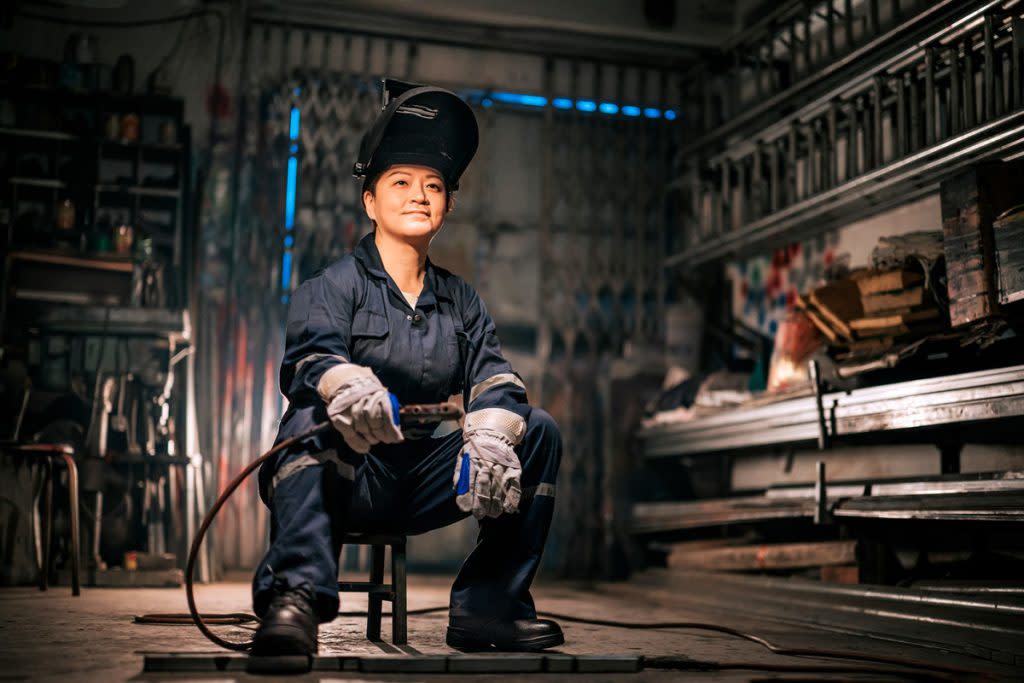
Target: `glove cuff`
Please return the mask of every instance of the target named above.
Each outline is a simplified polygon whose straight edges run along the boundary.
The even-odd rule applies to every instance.
[[[325,371],[318,382],[317,389],[318,393],[323,400],[328,403],[343,389],[362,380],[370,379],[377,381],[376,377],[370,368],[356,364],[345,362],[334,366]]]
[[[487,408],[470,412],[466,414],[464,425],[464,435],[466,439],[476,433],[487,433],[494,434],[510,442],[512,446],[518,445],[525,434],[526,426],[525,419],[512,411],[500,408]]]

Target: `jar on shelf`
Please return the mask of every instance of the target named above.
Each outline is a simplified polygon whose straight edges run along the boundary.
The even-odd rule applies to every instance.
[[[76,223],[76,216],[75,203],[70,199],[66,198],[58,202],[55,208],[55,226],[59,233],[68,233],[74,230]]]
[[[107,116],[104,128],[104,136],[109,141],[118,141],[121,136],[121,125],[120,116],[115,113]]]
[[[172,120],[165,120],[160,124],[159,131],[159,140],[161,144],[170,146],[176,144],[178,140],[178,133],[176,123]]]
[[[91,247],[93,251],[102,254],[108,253],[113,250],[112,237],[113,228],[111,224],[110,217],[104,213],[98,216],[93,230]]]
[[[128,223],[127,219],[122,219],[117,225],[114,230],[113,239],[115,253],[122,256],[128,256],[132,254],[132,250],[134,239],[134,231],[132,226]]]
[[[134,142],[138,141],[140,133],[140,120],[138,115],[134,113],[126,113],[121,116],[120,123],[120,136],[123,142]]]

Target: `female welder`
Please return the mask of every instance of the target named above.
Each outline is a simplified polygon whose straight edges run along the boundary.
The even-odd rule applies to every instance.
[[[328,418],[337,430],[312,437],[266,463],[260,473],[260,492],[271,511],[271,544],[252,581],[254,608],[262,620],[253,643],[253,655],[310,654],[317,651],[317,624],[333,620],[339,609],[337,577],[341,538],[348,532],[416,534],[448,525],[472,513],[481,523],[477,544],[459,571],[451,591],[447,644],[460,649],[537,650],[565,642],[558,624],[537,618],[530,590],[550,526],[561,443],[558,428],[548,413],[528,405],[525,387],[501,353],[493,322],[476,292],[464,280],[429,262],[427,249],[453,206],[453,194],[478,145],[478,127],[470,106],[447,90],[385,81],[385,107],[363,139],[354,175],[363,179],[363,205],[375,229],[350,253],[298,287],[289,309],[280,385],[289,403],[278,434],[279,442]],[[467,409],[463,427],[442,435],[403,434],[398,427],[398,403],[437,403],[460,393]]]

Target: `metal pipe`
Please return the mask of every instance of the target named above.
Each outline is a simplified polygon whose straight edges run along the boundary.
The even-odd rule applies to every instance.
[[[907,136],[907,114],[906,91],[906,74],[902,72],[895,77],[895,89],[897,97],[895,134],[894,147],[896,151],[896,157],[899,158],[907,154],[909,150]]]
[[[844,0],[844,14],[845,48],[846,53],[852,52],[854,45],[853,20],[853,15],[852,0]]]
[[[827,180],[826,185],[830,188],[835,186],[839,183],[838,152],[838,106],[834,101],[829,108],[827,116],[828,138],[828,153]]]
[[[802,128],[805,133],[807,152],[804,167],[804,196],[810,196],[817,193],[817,179],[815,158],[817,154],[816,133],[813,122]]]
[[[1011,23],[1012,36],[1011,55],[1012,89],[1012,102],[1015,109],[1024,106],[1024,96],[1022,96],[1022,82],[1024,78],[1022,74],[1022,53],[1024,53],[1024,22],[1019,15],[1015,13],[1012,18]]]
[[[803,51],[805,72],[812,72],[812,39],[810,13],[806,13],[803,20],[804,32]]]
[[[824,388],[819,364],[817,360],[811,360],[808,364],[808,373],[814,393],[818,428],[818,437],[817,442],[819,450],[826,450],[829,446],[829,436],[827,423],[824,410],[823,397]]]
[[[826,31],[828,54],[831,59],[835,59],[837,54],[835,35],[836,28],[835,25],[835,13],[831,1],[826,6],[825,14],[826,24]]]
[[[872,95],[873,103],[873,144],[874,166],[880,166],[884,163],[883,152],[884,145],[883,134],[883,76],[876,76],[873,83]]]
[[[964,129],[970,129],[975,126],[977,118],[977,105],[975,79],[974,57],[970,39],[963,42],[964,48]]]
[[[935,126],[936,114],[935,67],[935,48],[929,46],[925,51],[925,146],[931,146],[936,140],[936,130]]]
[[[917,151],[922,148],[921,127],[921,101],[916,73],[912,70],[908,72],[909,76],[907,86],[910,109],[910,127],[909,148],[911,152]]]
[[[994,25],[995,17],[991,14],[986,14],[984,18],[984,26],[983,37],[984,41],[983,56],[983,80],[984,114],[985,120],[990,120],[996,116],[995,78]]]
[[[796,34],[796,23],[792,21],[789,25],[789,31],[790,37],[789,46],[790,56],[789,60],[790,68],[790,83],[793,84],[797,83],[799,76],[799,71],[797,67],[797,58],[798,54],[797,50],[798,40]]]
[[[961,74],[958,48],[955,44],[948,53],[950,68],[949,80],[950,85],[949,117],[951,134],[958,134],[962,129],[961,122],[962,118],[961,109]]]
[[[736,200],[737,205],[733,215],[738,216],[739,224],[733,228],[738,228],[746,224],[748,217],[749,196],[750,192],[747,182],[747,164],[746,159],[742,159],[737,162],[737,186],[738,192],[734,193],[738,196]]]
[[[750,204],[751,214],[751,218],[756,219],[764,215],[765,195],[763,189],[763,180],[762,176],[763,172],[762,145],[757,143],[752,158],[751,191],[751,200]]]
[[[791,125],[788,136],[787,165],[787,205],[793,205],[798,199],[797,170],[797,134],[796,125]]]
[[[779,168],[781,160],[777,141],[771,141],[769,149],[770,177],[769,180],[770,210],[773,214],[781,208],[781,186]]]

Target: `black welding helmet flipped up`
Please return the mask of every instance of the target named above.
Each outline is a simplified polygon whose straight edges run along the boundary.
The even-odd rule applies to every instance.
[[[471,108],[457,95],[441,88],[415,85],[387,79],[384,83],[384,108],[362,139],[357,160],[353,167],[353,175],[360,179],[372,176],[395,164],[420,165],[435,169],[440,173],[450,191],[458,189],[459,179],[476,152],[479,137],[478,126]]]

